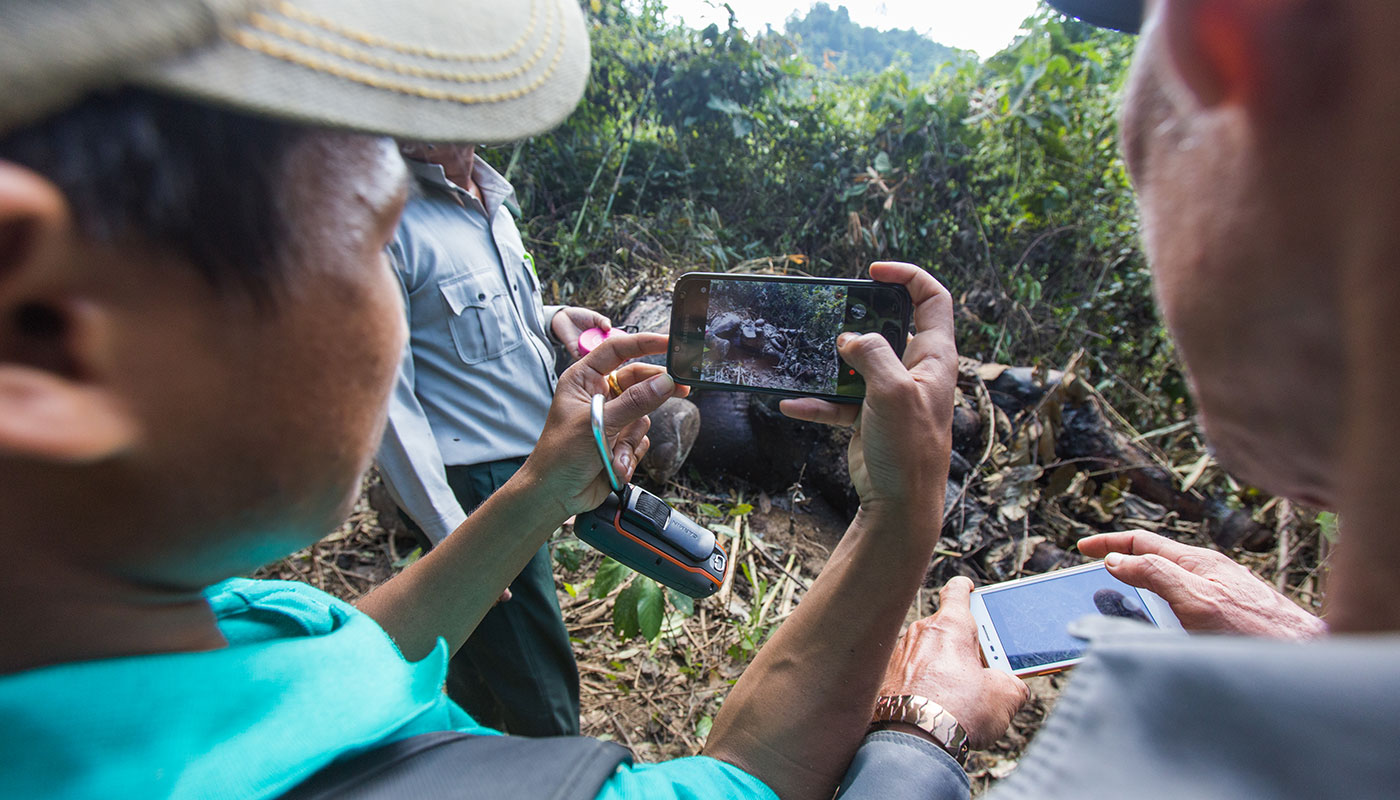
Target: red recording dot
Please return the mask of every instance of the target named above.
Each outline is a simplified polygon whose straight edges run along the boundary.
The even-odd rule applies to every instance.
[[[854,369],[851,369],[847,371],[849,375],[853,376],[856,374]]]

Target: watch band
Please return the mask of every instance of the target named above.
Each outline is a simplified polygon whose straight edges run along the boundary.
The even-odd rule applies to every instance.
[[[965,765],[970,749],[969,736],[953,715],[941,706],[925,697],[917,695],[899,695],[895,696],[881,696],[877,701],[871,722],[875,724],[886,722],[900,722],[914,725],[929,734],[939,746],[947,752],[961,765]]]

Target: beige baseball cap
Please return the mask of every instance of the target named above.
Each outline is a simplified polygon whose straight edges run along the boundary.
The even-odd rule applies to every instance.
[[[3,0],[0,4],[0,134],[73,106],[92,92],[124,86],[135,86],[316,126],[348,129],[425,141],[500,143],[542,133],[566,118],[581,97],[589,72],[589,45],[584,20],[576,0]]]

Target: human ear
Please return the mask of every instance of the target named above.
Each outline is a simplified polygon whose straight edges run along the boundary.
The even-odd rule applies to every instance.
[[[1344,49],[1339,33],[1344,27],[1345,4],[1316,0],[1158,0],[1158,12],[1148,24],[1159,26],[1175,71],[1200,106],[1207,109],[1226,104],[1242,106],[1256,115],[1298,114],[1336,94],[1337,74]]]
[[[91,304],[82,302],[64,290],[63,254],[73,233],[63,195],[45,178],[16,164],[0,161],[0,455],[68,462],[98,461],[133,444],[137,425],[121,399],[94,378],[90,366],[103,335],[104,315]]]
[[[1206,108],[1247,100],[1259,76],[1260,54],[1252,37],[1249,18],[1252,4],[1247,0],[1159,0],[1159,16],[1154,23],[1161,27],[1169,55],[1176,72],[1201,106]]]

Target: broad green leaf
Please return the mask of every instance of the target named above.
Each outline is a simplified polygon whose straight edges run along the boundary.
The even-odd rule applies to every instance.
[[[702,740],[706,738],[712,729],[713,721],[712,716],[706,715],[698,720],[695,726],[695,735]]]
[[[664,617],[665,601],[662,587],[651,579],[640,578],[634,582],[633,586],[640,584],[636,605],[636,615],[641,632],[647,640],[653,641],[658,638]]]
[[[685,617],[689,617],[694,615],[695,611],[694,599],[674,589],[667,588],[667,596],[671,605],[674,609]]]
[[[567,542],[563,542],[556,547],[554,553],[554,559],[565,572],[576,572],[581,566],[582,548]]]
[[[590,595],[591,599],[599,599],[607,596],[632,572],[629,568],[613,559],[606,557],[594,577]]]
[[[698,507],[700,513],[706,516],[718,518],[721,518],[725,516],[721,509],[716,505],[708,503],[701,503]]]
[[[750,503],[740,503],[731,507],[731,516],[743,516],[752,512],[754,508]]]
[[[616,634],[624,640],[630,639],[640,633],[640,626],[638,618],[638,600],[641,590],[641,585],[650,581],[637,580],[621,591],[615,600],[613,616],[613,627]]]

